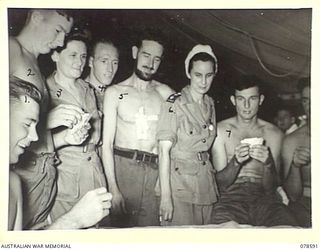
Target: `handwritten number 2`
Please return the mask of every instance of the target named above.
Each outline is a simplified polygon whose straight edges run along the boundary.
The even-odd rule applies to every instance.
[[[32,73],[32,70],[30,68],[27,70],[28,72],[27,76],[34,76],[36,74]]]

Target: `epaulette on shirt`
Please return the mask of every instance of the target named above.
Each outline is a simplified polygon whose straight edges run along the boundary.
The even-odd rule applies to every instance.
[[[170,95],[167,100],[167,102],[174,103],[177,98],[181,96],[181,95],[180,91],[179,93],[175,93]]]

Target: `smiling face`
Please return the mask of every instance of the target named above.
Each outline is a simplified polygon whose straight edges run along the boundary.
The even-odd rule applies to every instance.
[[[141,47],[139,49],[135,46],[132,48],[133,58],[136,59],[135,68],[135,73],[141,80],[148,81],[152,80],[158,69],[160,65],[162,59],[163,51],[163,46],[159,43],[155,41],[147,40],[143,40],[142,43]]]
[[[37,25],[36,28],[37,34],[35,34],[38,42],[38,46],[37,49],[40,54],[46,54],[50,52],[50,50],[63,46],[65,35],[69,33],[71,29],[73,24],[73,18],[68,18],[62,15],[55,11],[39,12],[35,11],[33,14],[33,22]]]
[[[203,95],[207,93],[210,88],[215,75],[214,74],[214,67],[213,62],[209,61],[202,61],[198,60],[200,61],[194,61],[192,67],[190,71],[190,90],[195,93],[198,94]]]
[[[10,102],[10,164],[17,163],[20,155],[24,153],[25,149],[30,146],[31,142],[38,140],[38,136],[36,130],[36,126],[38,121],[39,111],[39,104],[31,98],[27,96],[23,96]]]
[[[245,120],[250,120],[257,116],[258,110],[259,110],[259,106],[263,103],[264,97],[263,95],[259,93],[259,89],[256,85],[255,87],[251,87],[246,89],[240,90],[235,90],[235,94],[230,97],[232,104],[236,107],[237,115],[241,118]]]
[[[108,43],[98,43],[95,49],[93,57],[90,57],[89,66],[91,68],[90,75],[90,80],[103,85],[110,85],[118,69],[119,57],[118,50],[112,45]]]
[[[76,79],[80,77],[83,71],[86,62],[87,52],[86,46],[84,42],[76,40],[70,40],[67,45],[66,48],[59,53],[55,51],[52,56],[53,61],[56,62],[57,72],[67,78],[72,79]]]

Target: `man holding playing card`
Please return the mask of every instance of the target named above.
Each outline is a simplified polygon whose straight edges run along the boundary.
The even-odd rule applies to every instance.
[[[279,181],[279,159],[283,134],[276,126],[257,117],[259,106],[264,102],[264,97],[259,86],[259,80],[254,77],[246,77],[248,76],[236,80],[233,93],[230,98],[231,102],[235,106],[237,114],[235,116],[220,122],[217,127],[217,137],[214,143],[212,150],[213,165],[218,172],[216,176],[220,193],[220,199],[214,206],[212,221],[214,223],[221,223],[232,220],[242,224],[249,224],[257,226],[296,225],[296,221],[288,211],[286,207],[276,195],[276,188]]]

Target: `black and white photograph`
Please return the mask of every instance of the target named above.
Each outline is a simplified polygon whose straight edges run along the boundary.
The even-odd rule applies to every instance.
[[[7,231],[49,231],[76,230],[105,233],[127,229],[172,230],[199,229],[204,231],[214,229],[268,229],[274,231],[287,229],[304,231],[315,229],[313,194],[313,184],[319,178],[311,173],[311,161],[314,150],[311,137],[311,119],[312,51],[313,12],[313,7],[272,8],[152,8],[57,8],[6,7],[8,60],[7,85],[9,108],[9,161],[7,195]]]

